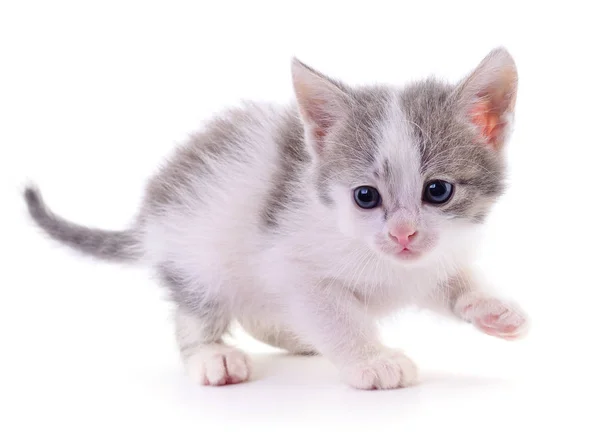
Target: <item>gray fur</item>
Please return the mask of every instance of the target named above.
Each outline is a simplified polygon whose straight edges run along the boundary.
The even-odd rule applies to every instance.
[[[195,287],[183,278],[181,273],[177,271],[173,265],[164,263],[158,266],[158,276],[161,282],[169,291],[170,297],[177,305],[179,314],[195,320],[194,334],[185,336],[182,329],[177,331],[178,341],[182,355],[185,358],[201,345],[205,343],[219,342],[221,338],[228,330],[231,319],[230,311],[213,297],[208,297],[206,289]]]
[[[176,269],[174,265],[164,263],[158,266],[158,275],[160,280],[170,292],[171,297],[178,305],[183,307],[189,312],[199,316],[206,315],[210,317],[215,317],[217,313],[221,310],[219,306],[210,299],[205,288],[201,288],[195,287],[183,278],[181,273]]]
[[[324,156],[325,165],[319,168],[317,187],[327,189],[333,177],[338,181],[350,182],[352,177],[363,175],[365,170],[372,170],[375,176],[380,176],[392,188],[390,159],[379,157],[376,127],[386,119],[384,111],[390,97],[396,97],[400,101],[421,153],[421,172],[425,180],[447,177],[464,191],[462,198],[453,198],[447,205],[443,205],[438,209],[452,217],[466,218],[478,223],[483,220],[491,205],[502,193],[505,187],[505,166],[502,156],[488,148],[473,135],[473,131],[459,114],[460,110],[456,97],[452,95],[455,86],[433,79],[409,84],[404,90],[388,87],[373,87],[357,89],[351,93],[353,103],[348,119],[342,123],[343,128],[331,136],[329,152]]]
[[[135,232],[131,230],[119,231],[110,231],[90,228],[71,223],[56,215],[47,208],[38,189],[30,186],[25,189],[24,196],[31,217],[49,236],[78,251],[101,259],[126,262],[136,260],[140,255],[139,247]]]
[[[270,191],[262,212],[262,221],[271,232],[278,224],[278,219],[281,213],[287,210],[291,210],[301,203],[303,197],[299,181],[301,173],[310,163],[310,157],[305,147],[304,133],[302,124],[296,112],[291,112],[286,117],[280,131],[277,135],[280,148],[277,172],[272,182]]]
[[[347,116],[339,123],[339,127],[326,142],[327,148],[318,169],[316,186],[320,189],[327,190],[334,181],[345,183],[350,183],[355,175],[363,174],[365,170],[373,169],[377,158],[377,125],[384,119],[387,102],[390,94],[388,89],[381,87],[369,87],[367,88],[360,88],[350,92],[352,103]]]
[[[335,181],[349,181],[355,172],[371,168],[375,161],[377,152],[376,125],[384,118],[385,104],[389,93],[385,88],[375,87],[352,90],[338,81],[325,77],[348,95],[350,111],[336,133],[326,141],[326,152],[317,166],[313,184],[317,195],[325,205],[331,205],[333,202],[328,193],[330,185]],[[263,213],[263,221],[271,230],[278,226],[278,217],[286,211],[290,211],[302,203],[306,191],[297,180],[310,165],[310,159],[303,133],[303,128],[296,108],[291,108],[288,113],[277,135],[280,148],[279,170],[272,184],[272,188]]]
[[[312,69],[313,73],[328,81],[345,93],[349,108],[325,141],[325,149],[317,166],[316,187],[323,203],[330,205],[332,201],[328,196],[328,190],[334,181],[346,184],[370,171],[377,177],[381,177],[393,190],[390,159],[380,157],[377,144],[377,128],[386,118],[385,111],[390,99],[399,100],[421,154],[421,172],[425,181],[442,177],[461,187],[462,192],[446,204],[439,207],[440,211],[451,217],[466,218],[477,223],[482,222],[491,205],[502,193],[505,187],[505,164],[502,156],[485,146],[484,142],[475,137],[472,128],[462,114],[460,95],[456,93],[459,87],[434,79],[414,83],[402,89],[388,86],[378,86],[351,88]],[[398,121],[398,125],[406,123]]]
[[[488,148],[474,137],[472,130],[460,117],[457,100],[452,94],[454,87],[440,81],[430,79],[405,88],[400,97],[408,119],[412,123],[413,135],[418,142],[422,158],[422,174],[428,178],[451,177],[456,184],[463,187],[467,194],[466,198],[450,200],[449,204],[440,208],[444,212],[453,216],[469,218],[477,222],[481,215],[481,206],[487,207],[502,194],[504,189],[505,167],[502,157]]]
[[[143,213],[159,209],[183,203],[180,198],[194,192],[192,185],[195,176],[209,176],[213,173],[207,160],[216,157],[224,158],[244,154],[244,147],[242,138],[243,128],[257,121],[252,112],[252,106],[247,109],[231,109],[210,121],[202,132],[194,134],[187,143],[179,147],[157,174],[148,183]]]

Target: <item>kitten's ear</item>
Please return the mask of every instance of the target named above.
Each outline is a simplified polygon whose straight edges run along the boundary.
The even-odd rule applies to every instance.
[[[516,65],[511,55],[503,48],[496,48],[489,53],[469,76],[460,83],[454,93],[458,101],[460,111],[473,124],[477,132],[493,149],[500,150],[503,146],[510,133],[517,93],[518,78]]]
[[[292,63],[292,76],[295,93],[309,143],[319,157],[323,152],[324,140],[336,123],[343,119],[347,114],[351,100],[349,96],[344,90],[342,85],[304,64],[294,57]]]

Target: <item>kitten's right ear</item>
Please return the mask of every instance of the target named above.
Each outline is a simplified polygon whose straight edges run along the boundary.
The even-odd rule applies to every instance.
[[[474,126],[480,137],[488,143],[493,149],[498,150],[502,148],[510,132],[517,94],[518,78],[515,62],[506,49],[501,47],[493,50],[484,58],[473,72],[459,84],[454,93],[458,101],[460,112],[467,117]]]
[[[293,57],[292,64],[292,72],[293,84],[301,116],[303,121],[308,142],[318,156],[323,155],[324,141],[336,123],[340,121],[347,113],[350,106],[351,97],[343,90],[343,86],[301,62]]]

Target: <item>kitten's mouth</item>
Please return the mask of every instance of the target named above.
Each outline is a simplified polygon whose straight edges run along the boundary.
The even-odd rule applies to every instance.
[[[428,248],[424,248],[416,249],[409,247],[413,245],[401,247],[403,246],[396,244],[392,244],[389,242],[376,241],[379,251],[385,254],[385,255],[393,257],[395,260],[408,261],[415,261],[422,257]]]
[[[410,249],[405,247],[404,249],[394,251],[393,254],[397,257],[403,259],[409,259],[413,260],[419,257],[421,254],[420,252],[416,251]]]
[[[386,254],[393,257],[398,260],[407,261],[412,261],[416,260],[422,256],[422,253],[423,252],[408,248],[405,248],[384,247],[380,249]]]

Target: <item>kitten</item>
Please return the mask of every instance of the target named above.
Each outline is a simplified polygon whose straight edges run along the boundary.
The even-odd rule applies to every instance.
[[[84,253],[107,260],[137,262],[152,268],[176,304],[176,338],[188,373],[201,385],[220,385],[242,382],[250,378],[251,366],[246,354],[222,341],[231,323],[236,320],[252,337],[298,354],[322,354],[337,366],[345,383],[360,389],[387,389],[412,385],[418,380],[417,366],[402,352],[384,347],[378,336],[377,320],[407,305],[417,305],[467,321],[484,333],[511,340],[525,334],[528,319],[518,307],[493,297],[468,267],[481,224],[504,188],[505,164],[504,149],[511,130],[517,90],[517,73],[514,61],[503,47],[493,50],[468,77],[455,86],[431,79],[400,88],[386,86],[352,87],[332,79],[293,59],[292,74],[296,105],[280,107],[251,103],[220,115],[177,150],[160,172],[149,181],[143,204],[130,228],[120,232],[97,230],[70,223],[48,210],[35,186],[24,191],[31,216],[51,237]]]

